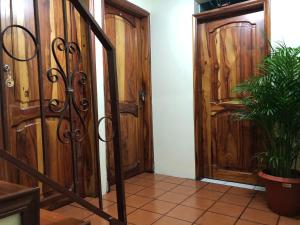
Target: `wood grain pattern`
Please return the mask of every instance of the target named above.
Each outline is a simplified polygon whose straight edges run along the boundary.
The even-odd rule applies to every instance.
[[[63,216],[60,214],[42,209],[40,211],[40,224],[43,225],[54,225],[52,224],[59,225],[90,225],[90,223],[89,221],[85,221],[72,218],[70,218]]]
[[[1,53],[5,64],[10,66],[15,83],[14,87],[5,89],[5,97],[7,102],[6,111],[8,116],[9,148],[10,153],[21,159],[40,171],[45,171],[45,166],[41,136],[41,130],[39,99],[38,67],[36,58],[26,62],[20,62],[13,60],[5,53]],[[61,79],[56,83],[51,83],[47,78],[46,73],[49,68],[57,67],[51,48],[52,41],[57,37],[64,37],[62,0],[38,0],[39,4],[42,64],[44,91],[44,99],[46,118],[46,134],[48,150],[45,157],[49,163],[49,170],[44,172],[50,177],[64,186],[70,188],[72,184],[71,148],[69,144],[63,144],[58,140],[56,131],[60,114],[51,112],[47,107],[50,99],[58,99],[62,104],[66,99],[65,88]],[[77,42],[82,52],[83,61],[78,67],[88,75],[88,86],[84,88],[77,84],[79,80],[75,80],[75,99],[78,103],[83,95],[92,104],[91,78],[92,74],[89,44],[89,28],[74,8],[67,2],[67,6],[69,41]],[[78,153],[78,166],[80,177],[80,192],[84,195],[95,195],[96,164],[95,159],[95,140],[93,107],[90,103],[88,112],[82,114],[87,125],[88,138],[83,142],[77,145]],[[1,18],[1,30],[12,24],[23,25],[35,35],[34,19],[33,6],[33,0],[4,0],[0,2]],[[34,43],[24,31],[15,28],[8,31],[4,36],[4,41],[8,49],[12,54],[22,58],[30,57],[35,51]],[[42,197],[48,197],[53,194],[51,190],[45,186],[38,183],[31,178],[7,165],[1,161],[0,168],[0,178],[27,186],[41,185]],[[61,63],[64,70],[66,70],[65,55],[58,52],[58,59]],[[79,60],[73,55],[70,59],[72,71]],[[63,122],[63,127],[67,128],[67,122]],[[74,114],[75,121],[79,121],[78,117]],[[92,0],[86,2],[92,5]],[[65,120],[70,119],[66,115]]]
[[[143,142],[145,150],[145,161],[144,165],[145,171],[150,172],[154,172],[154,160],[153,137],[153,131],[152,108],[152,90],[151,67],[151,41],[150,34],[151,36],[150,27],[150,18],[149,13],[147,16],[142,18],[141,27],[142,30],[141,35],[141,40],[142,47],[141,51],[142,59],[141,64],[142,68],[142,88],[145,92],[145,97],[143,115]]]
[[[128,22],[128,20],[117,15],[111,14],[106,11],[105,21],[106,23],[106,31],[109,37],[113,37],[112,42],[116,47],[117,63],[119,98],[120,103],[128,108],[139,108],[140,72],[140,67],[138,61],[138,48],[137,37],[138,29]],[[140,141],[141,138],[139,128],[140,118],[133,115],[132,113],[121,112],[121,142],[123,153],[123,163],[124,167],[131,167],[134,165],[140,165],[143,160],[143,156],[138,155],[143,152],[143,151]],[[111,184],[113,182],[114,178],[114,161],[112,144],[108,145]],[[142,173],[143,167],[136,169]],[[135,163],[139,161],[139,164]]]
[[[149,18],[144,16],[136,16],[132,11],[132,4],[128,5],[128,10],[125,6],[127,2],[123,2],[119,4],[115,1],[110,5],[111,1],[106,1],[105,10],[105,29],[107,34],[112,42],[116,46],[117,56],[117,62],[119,94],[119,102],[121,117],[121,141],[123,152],[123,164],[125,172],[125,176],[129,177],[145,171],[153,171],[152,119],[151,98],[150,52],[149,48],[150,44],[149,40]],[[108,142],[108,158],[109,166],[108,171],[110,184],[114,184],[114,167],[112,150],[112,144]],[[106,76],[105,83],[106,114],[110,115],[108,80]],[[106,129],[107,137],[111,137],[112,133],[110,124],[107,122]],[[145,90],[145,102],[141,101],[139,95],[142,90]]]
[[[195,74],[194,78],[195,86],[195,114],[197,177],[210,177],[218,179],[228,180],[247,183],[256,183],[256,177],[254,173],[256,166],[254,156],[261,148],[259,139],[263,138],[255,125],[247,121],[237,121],[232,118],[232,113],[241,107],[237,100],[242,97],[235,94],[231,91],[237,84],[249,78],[257,73],[257,66],[265,56],[267,43],[265,28],[265,13],[262,9],[254,13],[251,8],[250,12],[239,11],[235,11],[236,15],[227,15],[224,8],[224,15],[221,9],[218,11],[220,15],[216,12],[207,13],[196,15],[196,45]],[[264,3],[260,1],[263,10]],[[257,3],[257,1],[252,1],[252,3]],[[222,19],[214,20],[221,17]]]
[[[147,11],[128,1],[120,0],[103,0],[106,4],[107,5],[113,6],[113,7],[125,12],[135,17],[142,18],[148,17],[150,15]]]

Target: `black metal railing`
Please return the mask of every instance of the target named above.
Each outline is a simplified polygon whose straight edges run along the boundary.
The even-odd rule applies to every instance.
[[[95,119],[94,126],[96,150],[97,178],[97,187],[99,199],[99,208],[93,205],[79,196],[77,187],[78,183],[77,164],[76,166],[77,154],[76,143],[80,142],[84,139],[87,132],[85,122],[80,114],[88,110],[89,103],[87,99],[83,98],[78,105],[74,99],[74,91],[73,82],[75,76],[79,77],[80,83],[83,87],[86,83],[87,75],[77,67],[73,72],[70,72],[70,67],[69,63],[70,55],[77,55],[79,64],[81,60],[81,56],[80,49],[76,43],[72,42],[68,42],[67,15],[66,8],[67,0],[62,0],[63,4],[64,39],[59,37],[53,40],[52,45],[52,52],[58,68],[50,68],[47,72],[48,81],[55,83],[58,79],[62,79],[65,86],[66,94],[66,99],[61,107],[58,99],[50,99],[47,106],[45,106],[44,93],[44,83],[42,67],[42,61],[40,33],[39,14],[38,0],[33,0],[36,36],[24,27],[18,26],[30,35],[34,42],[36,51],[33,57],[37,57],[40,103],[40,113],[42,132],[42,140],[44,156],[44,174],[29,166],[20,160],[8,153],[5,149],[8,149],[8,140],[7,129],[4,129],[3,136],[4,149],[0,150],[0,157],[19,169],[25,172],[88,210],[106,220],[112,225],[127,225],[126,210],[122,164],[122,160],[120,141],[120,123],[118,99],[118,92],[115,48],[89,11],[83,0],[68,0],[74,7],[85,21],[93,33],[102,44],[106,51],[107,55],[108,76],[111,102],[111,118],[114,134],[113,138],[116,185],[118,212],[118,218],[115,218],[103,211],[102,206],[102,199],[99,151],[98,128],[98,121]],[[57,138],[63,143],[70,143],[72,152],[73,182],[73,192],[53,180],[46,175],[49,167],[46,157],[46,118],[45,107],[47,107],[54,113],[60,114],[60,117],[57,129]],[[97,100],[96,81],[92,80],[94,117],[98,119],[97,110]],[[56,55],[56,51],[63,51],[65,54],[65,59],[66,71],[64,71]],[[7,115],[4,109],[5,104],[5,98],[1,103],[3,127],[5,127]],[[68,117],[69,125],[68,129],[61,132],[61,121]],[[73,124],[72,119],[74,112],[79,118],[80,125]],[[0,49],[6,51],[3,42],[4,30],[1,35]],[[0,88],[1,96],[4,96],[4,86],[2,80]],[[3,65],[2,53],[0,53],[0,65]],[[3,72],[1,68],[0,72],[1,78]],[[92,40],[90,32],[89,40]]]

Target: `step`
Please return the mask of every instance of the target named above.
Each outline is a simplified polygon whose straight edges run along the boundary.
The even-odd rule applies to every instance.
[[[6,182],[0,180],[0,204],[1,206],[2,202],[10,206],[6,206],[8,212],[14,210],[14,207],[18,208],[18,204],[16,204],[16,200],[18,200],[22,197],[24,197],[23,193],[28,192],[30,195],[30,191],[35,189],[34,188],[30,188],[15,184]],[[79,219],[69,218],[54,212],[49,211],[44,209],[40,209],[40,225],[90,225],[90,222],[78,220]],[[5,208],[4,209],[0,208],[0,212],[3,211],[3,213],[6,213]],[[38,207],[38,201],[36,205]],[[37,211],[39,209],[37,208],[36,208]],[[38,191],[36,188],[35,190]]]
[[[26,187],[15,184],[10,183],[0,180],[0,196],[2,196],[15,193],[23,191],[27,189]]]
[[[90,222],[86,221],[79,220],[77,219],[64,217],[64,216],[57,213],[42,209],[40,211],[40,221],[41,221],[40,225],[90,225]]]

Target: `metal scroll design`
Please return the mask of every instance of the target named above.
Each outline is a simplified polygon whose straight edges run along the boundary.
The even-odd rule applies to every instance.
[[[55,98],[50,100],[48,104],[49,110],[54,113],[60,114],[57,129],[57,136],[60,142],[68,144],[72,141],[79,143],[85,139],[87,135],[87,127],[84,118],[84,114],[88,112],[90,103],[88,99],[84,97],[80,96],[80,102],[76,101],[76,98],[74,94],[74,90],[76,83],[75,81],[78,81],[77,84],[84,88],[87,84],[88,77],[86,73],[79,69],[82,62],[82,57],[80,48],[77,43],[73,42],[68,42],[59,36],[52,41],[52,53],[56,63],[58,67],[54,68],[50,68],[47,72],[47,76],[48,80],[52,83],[58,83],[61,78],[65,89],[65,98],[64,103]],[[74,65],[74,69],[67,74],[63,68],[62,64],[58,56],[57,52],[61,52],[71,56],[76,56],[77,60]],[[63,122],[67,117],[69,112],[69,127],[63,131]],[[72,118],[75,113],[79,120],[80,121],[73,120]],[[69,61],[68,57],[65,59]]]
[[[37,40],[36,39],[34,35],[30,30],[23,26],[15,24],[8,26],[2,31],[1,37],[2,45],[3,49],[8,56],[13,59],[20,62],[26,62],[31,60],[36,57],[38,50]],[[22,30],[23,32],[28,34],[32,41],[33,41],[35,50],[34,51],[33,55],[27,58],[19,58],[18,56],[12,55],[14,54],[10,52],[5,44],[4,38],[5,34],[9,32],[9,30],[13,29],[13,28]]]
[[[100,127],[101,123],[105,121],[105,120],[110,121],[111,121],[112,124],[113,122],[111,116],[103,116],[98,122],[98,137],[101,141],[105,143],[112,142],[115,136],[115,131],[113,127],[111,128],[112,132],[112,136],[108,138],[106,136],[106,139],[101,136],[100,132],[99,128],[100,130]]]

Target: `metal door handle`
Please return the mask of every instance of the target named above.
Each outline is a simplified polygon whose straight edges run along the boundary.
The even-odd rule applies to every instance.
[[[14,80],[11,73],[10,66],[8,64],[4,64],[3,66],[2,64],[2,69],[4,73],[7,73],[7,77],[5,81],[5,85],[9,88],[13,87],[14,85]]]
[[[145,93],[144,89],[142,89],[139,94],[140,101],[144,103],[145,101]]]
[[[3,72],[7,72],[6,73],[10,71],[10,68],[8,64],[5,64],[2,66]]]

